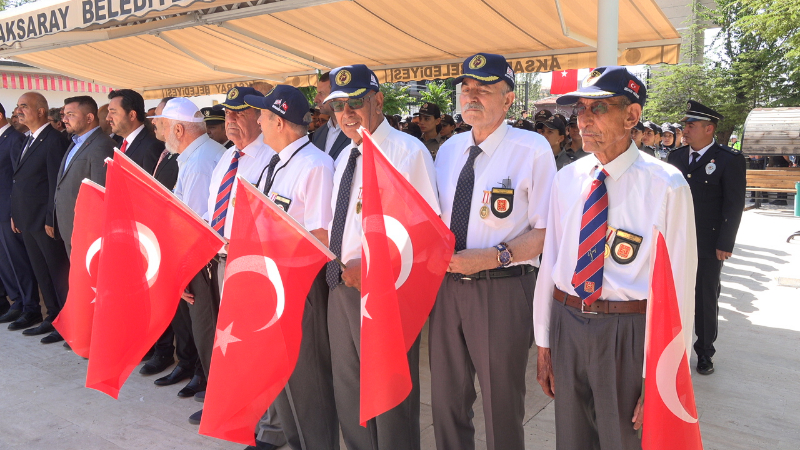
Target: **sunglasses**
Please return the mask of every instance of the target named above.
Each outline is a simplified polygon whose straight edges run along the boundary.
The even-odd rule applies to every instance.
[[[363,108],[366,99],[370,97],[370,95],[360,98],[353,98],[346,100],[332,100],[329,102],[331,107],[334,112],[342,112],[345,108],[345,104],[349,105],[350,109],[357,110]]]
[[[575,113],[579,116],[583,116],[588,108],[595,115],[601,115],[606,114],[609,110],[609,106],[623,106],[619,103],[614,104],[603,102],[596,102],[589,106],[583,104],[579,104],[575,106]]]

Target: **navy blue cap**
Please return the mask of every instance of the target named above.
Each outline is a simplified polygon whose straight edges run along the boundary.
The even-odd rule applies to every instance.
[[[332,99],[345,97],[352,98],[360,98],[365,96],[371,91],[379,92],[380,86],[377,77],[374,72],[365,65],[361,64],[339,67],[330,71],[331,90],[331,94],[327,96],[324,103]]]
[[[720,120],[724,118],[722,115],[712,109],[707,107],[696,101],[689,100],[687,104],[687,110],[683,119],[680,120],[683,122],[689,122],[705,120],[716,124]]]
[[[645,130],[645,126],[644,125],[640,120],[633,128],[639,131],[643,131],[642,132]]]
[[[207,124],[213,124],[224,123],[225,119],[225,115],[223,109],[215,109],[212,107],[205,107],[200,109],[200,110],[204,117],[204,122]]]
[[[548,128],[558,130],[562,136],[566,134],[566,125],[564,121],[558,115],[554,115],[549,118],[543,122],[543,125]]]
[[[537,111],[535,115],[534,114],[534,119],[536,123],[543,122],[550,118],[553,115],[551,111],[544,109]]]
[[[660,126],[650,121],[645,121],[643,124],[646,130],[648,128],[657,134],[662,134],[662,130]]]
[[[241,86],[232,88],[228,92],[225,101],[217,106],[233,110],[243,110],[251,107],[245,103],[244,96],[251,95],[264,96],[254,88]]]
[[[676,130],[675,126],[671,123],[663,123],[661,126],[662,130],[662,134],[665,133],[671,133],[674,135]]]
[[[311,113],[309,109],[309,102],[303,93],[298,89],[292,86],[286,85],[276,85],[266,96],[256,95],[248,95],[244,96],[244,101],[249,106],[261,110],[269,110],[285,120],[300,125],[308,125],[311,121]]]
[[[484,84],[494,84],[500,81],[506,81],[513,91],[515,84],[514,75],[514,71],[507,61],[502,55],[483,53],[479,53],[465,59],[462,66],[462,75],[454,79],[456,84],[460,83],[467,77],[475,79]]]
[[[580,98],[599,99],[625,95],[634,103],[644,106],[646,98],[646,87],[642,81],[623,67],[617,66],[598,67],[591,72],[587,78],[583,80],[577,90],[559,97],[555,102],[560,105],[568,105],[576,103]]]

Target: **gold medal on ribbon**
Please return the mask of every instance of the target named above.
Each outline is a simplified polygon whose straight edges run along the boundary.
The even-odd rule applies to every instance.
[[[488,217],[490,211],[488,206],[485,205],[481,207],[479,212],[481,220],[482,219],[486,219],[484,218]]]
[[[356,214],[360,214],[362,210],[362,202],[360,201],[358,201],[356,205]]]
[[[483,199],[482,203],[485,204],[480,208],[479,213],[481,219],[484,219],[488,217],[490,212],[489,204],[491,200],[491,191],[483,190]]]

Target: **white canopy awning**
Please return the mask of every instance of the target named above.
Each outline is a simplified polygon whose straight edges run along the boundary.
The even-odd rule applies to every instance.
[[[316,73],[343,65],[363,63],[375,70],[382,82],[445,78],[458,75],[463,58],[480,51],[506,55],[518,72],[548,72],[553,70],[594,67],[596,63],[598,0],[547,0],[535,1],[487,0],[402,0],[257,0],[244,3],[225,0],[56,0],[41,1],[0,13],[0,57],[5,57],[95,83],[142,90],[149,99],[169,95],[198,95],[223,93],[233,84],[251,83],[258,80],[302,86],[316,83]],[[678,63],[680,36],[653,0],[619,0],[619,65]]]

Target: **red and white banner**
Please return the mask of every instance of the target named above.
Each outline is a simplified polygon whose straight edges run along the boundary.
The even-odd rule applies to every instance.
[[[6,72],[2,72],[2,89],[15,89],[33,91],[57,91],[83,93],[108,93],[114,88],[59,75]]]
[[[245,180],[237,178],[239,193],[231,233],[223,292],[221,300],[211,366],[199,433],[247,445],[255,445],[254,434],[258,421],[287,383],[296,365],[302,338],[302,321],[305,303],[313,282],[327,262],[335,258],[334,254],[273,202]]]
[[[663,235],[658,232],[656,257],[653,269],[647,326],[644,413],[642,444],[643,450],[703,450],[689,365],[689,357],[684,339],[683,326],[667,247]]]

